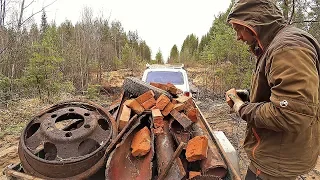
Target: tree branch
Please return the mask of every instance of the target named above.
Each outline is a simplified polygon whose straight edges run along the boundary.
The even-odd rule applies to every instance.
[[[316,20],[306,20],[304,21],[294,21],[290,24],[299,23],[320,23],[320,21]]]
[[[2,26],[2,0],[0,0],[0,26]]]
[[[57,0],[54,0],[53,2],[45,6],[40,10],[35,13],[34,13],[21,23],[20,27],[27,21],[37,14],[41,12],[46,8],[55,3]]]
[[[6,11],[6,0],[0,0],[0,26],[4,26]]]
[[[295,0],[292,0],[292,9],[291,16],[288,22],[288,24],[293,24],[291,23],[295,12]]]
[[[20,15],[18,21],[18,28],[19,30],[22,25],[22,21],[24,9],[24,6],[25,0],[22,0],[21,8],[20,11]]]
[[[0,55],[8,48],[6,47],[2,49],[0,49]]]
[[[23,8],[24,9],[28,8],[31,4],[35,2],[35,0],[32,0],[28,5]]]

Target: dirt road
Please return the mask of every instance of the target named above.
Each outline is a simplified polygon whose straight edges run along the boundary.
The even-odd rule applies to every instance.
[[[243,178],[246,172],[247,166],[249,161],[242,147],[243,142],[246,123],[238,118],[233,114],[229,114],[229,107],[221,100],[214,100],[208,99],[197,100],[196,102],[199,107],[207,120],[211,126],[213,130],[220,130],[224,132],[230,141],[239,153],[241,177]],[[6,135],[1,138],[0,147],[0,172],[2,172],[5,167],[10,164],[19,162],[19,159],[17,155],[17,147],[19,139],[19,133],[14,135]],[[318,163],[317,167],[308,174],[300,177],[299,179],[307,179],[305,180],[320,179],[320,163]],[[7,179],[1,173],[0,179]]]

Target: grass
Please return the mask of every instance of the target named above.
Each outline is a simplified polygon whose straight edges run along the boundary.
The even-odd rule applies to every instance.
[[[79,97],[74,96],[70,95],[62,95],[51,99],[55,102],[53,103],[44,102],[37,98],[27,99],[23,99],[16,101],[9,102],[5,107],[0,108],[0,140],[7,135],[20,135],[23,129],[26,125],[32,118],[34,116],[39,112],[47,107],[51,106],[59,102],[71,99],[79,99]],[[93,99],[87,99],[94,102],[98,104],[109,104],[111,97],[100,96]]]
[[[1,139],[6,135],[12,135],[16,136],[21,134],[22,131],[25,126],[25,123],[22,123],[18,124],[11,124],[13,125],[9,124],[9,125],[5,127],[4,132],[3,130],[0,134],[0,139]]]

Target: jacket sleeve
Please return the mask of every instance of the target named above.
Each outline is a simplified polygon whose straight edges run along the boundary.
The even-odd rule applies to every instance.
[[[300,132],[309,127],[316,117],[318,108],[318,98],[319,80],[315,56],[311,51],[305,48],[297,47],[287,47],[277,51],[270,58],[270,69],[266,74],[269,85],[271,88],[271,93],[270,102],[252,103],[244,104],[240,109],[239,115],[248,123],[252,123],[255,127],[268,129],[276,131]]]

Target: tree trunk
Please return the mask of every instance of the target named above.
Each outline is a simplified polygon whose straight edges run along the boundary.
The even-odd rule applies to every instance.
[[[11,72],[10,83],[10,90],[9,95],[10,93],[10,99],[14,98],[13,97],[13,88],[14,90],[13,83],[15,68],[15,64],[12,64]]]
[[[25,0],[22,0],[21,6],[20,13],[18,21],[18,30],[20,30],[22,23],[23,14],[24,10],[24,6]]]
[[[6,0],[0,0],[0,27],[4,27],[4,23],[6,11]]]
[[[38,77],[36,77],[36,79],[38,87],[37,86],[38,90],[39,96],[42,101],[41,89],[40,84]]]

